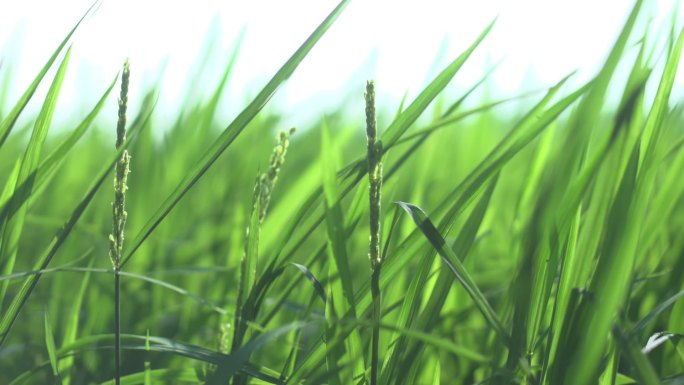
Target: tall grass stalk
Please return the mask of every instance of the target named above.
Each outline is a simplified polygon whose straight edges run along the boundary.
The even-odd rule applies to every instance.
[[[127,181],[129,170],[130,156],[125,149],[115,167],[114,190],[115,194],[114,201],[112,205],[113,229],[109,239],[110,243],[110,257],[114,271],[114,337],[115,384],[120,385],[121,355],[121,335],[120,318],[121,300],[120,296],[121,288],[121,261],[124,237],[124,231],[127,215],[125,208],[125,196],[127,189]],[[130,72],[128,60],[126,60],[123,67],[118,115],[116,145],[118,151],[126,140],[126,114],[128,99],[128,89]]]
[[[240,348],[247,332],[247,321],[251,320],[250,304],[246,300],[254,287],[257,277],[258,248],[262,224],[266,216],[274,188],[285,159],[289,145],[290,137],[296,130],[292,128],[288,131],[281,131],[278,136],[269,161],[269,166],[266,172],[260,174],[256,180],[252,200],[252,208],[251,219],[245,233],[244,250],[240,265],[240,273],[238,285],[236,309],[234,321],[234,329],[231,350],[235,351]],[[238,384],[246,383],[246,379],[238,375],[233,383]],[[225,346],[229,345],[224,341],[220,341]],[[220,333],[225,336],[225,332]]]
[[[378,373],[381,302],[381,293],[379,284],[382,259],[380,252],[380,205],[382,181],[382,142],[377,140],[377,132],[375,114],[375,93],[373,81],[368,81],[366,85],[365,99],[368,168],[370,215],[370,236],[369,255],[372,272],[371,280],[373,329],[372,330],[371,365],[370,381],[371,385],[377,385]]]

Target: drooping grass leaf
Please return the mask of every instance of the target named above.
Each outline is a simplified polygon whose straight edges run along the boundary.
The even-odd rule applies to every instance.
[[[325,290],[320,282],[310,270],[305,266],[297,263],[291,262],[290,264],[299,270],[311,283],[316,293],[323,302],[324,304],[327,300],[327,296]]]
[[[411,217],[422,233],[439,254],[444,264],[465,289],[489,324],[506,344],[510,344],[511,337],[495,312],[475,283],[466,269],[424,212],[418,207],[409,203],[403,202],[397,202]]]

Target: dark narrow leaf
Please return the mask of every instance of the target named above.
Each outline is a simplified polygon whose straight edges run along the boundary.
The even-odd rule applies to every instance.
[[[306,266],[297,263],[291,262],[289,264],[293,266],[299,270],[311,283],[316,293],[321,299],[324,304],[327,300],[325,290],[320,282]]]
[[[432,223],[425,213],[418,207],[409,203],[403,202],[395,202],[399,205],[410,215],[414,222],[431,244],[438,252],[443,262],[465,289],[487,321],[505,343],[509,344],[512,339],[496,314],[463,265],[448,245],[442,236]]]

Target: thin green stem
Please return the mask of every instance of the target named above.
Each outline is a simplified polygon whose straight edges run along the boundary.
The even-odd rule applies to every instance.
[[[371,281],[371,291],[373,304],[372,309],[372,314],[373,322],[372,329],[371,366],[371,385],[376,385],[379,373],[379,350],[380,328],[381,306],[381,295],[379,283],[380,271],[380,267],[378,267],[372,272]]]
[[[379,284],[382,261],[380,250],[380,207],[382,180],[382,144],[377,139],[377,132],[375,114],[375,93],[373,81],[367,81],[365,97],[366,105],[366,121],[368,164],[370,216],[370,235],[369,256],[372,271],[371,282],[373,328],[372,335],[370,385],[377,385],[379,367],[379,352],[381,301],[381,293]]]
[[[121,341],[120,312],[121,308],[120,293],[121,276],[119,270],[115,270],[114,275],[114,286],[115,290],[114,297],[114,321],[115,353],[115,384],[120,385],[121,369]]]

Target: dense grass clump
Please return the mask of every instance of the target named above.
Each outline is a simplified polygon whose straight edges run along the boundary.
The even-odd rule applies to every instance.
[[[11,107],[0,119],[0,305],[0,384],[184,383],[229,384],[544,384],[548,385],[617,384],[678,384],[684,382],[684,352],[679,344],[684,331],[684,200],[684,115],[671,94],[684,40],[684,30],[653,40],[638,28],[642,1],[638,1],[600,71],[588,84],[572,89],[566,77],[540,95],[516,118],[497,113],[496,106],[518,98],[482,101],[478,107],[467,110],[464,103],[485,79],[452,100],[442,93],[493,27],[489,25],[468,49],[450,63],[412,100],[400,105],[387,126],[375,119],[375,83],[366,84],[366,110],[354,115],[333,114],[321,118],[320,124],[292,131],[280,115],[261,110],[344,9],[349,0],[342,1],[233,121],[220,128],[213,122],[232,64],[207,101],[186,106],[160,141],[153,113],[157,91],[126,97],[136,112],[116,131],[116,112],[102,109],[119,82],[127,83],[128,67],[90,103],[90,112],[61,131],[50,126],[69,60],[71,31],[20,99],[0,102]],[[29,118],[22,112],[54,66],[53,78],[38,116]],[[111,126],[91,128],[96,117],[111,117]],[[622,94],[616,109],[606,103],[608,92]],[[619,82],[618,67],[630,68],[626,82]],[[113,213],[110,181],[116,180]],[[658,91],[651,99],[645,90],[651,86]],[[136,156],[128,175],[129,152]]]

